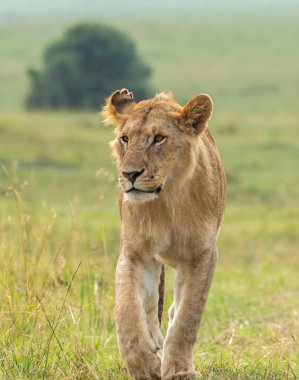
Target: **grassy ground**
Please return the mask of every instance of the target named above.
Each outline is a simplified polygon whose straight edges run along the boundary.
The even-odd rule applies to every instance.
[[[216,106],[210,128],[217,140],[228,176],[228,199],[225,219],[219,243],[220,258],[195,349],[195,365],[205,379],[295,379],[299,377],[299,289],[298,280],[299,212],[298,199],[299,177],[298,171],[299,151],[298,131],[299,117],[294,100],[298,94],[298,51],[291,49],[298,26],[293,24],[250,27],[237,25],[199,26],[201,33],[209,29],[196,52],[189,47],[195,44],[195,25],[177,24],[179,44],[171,37],[173,33],[169,28],[132,24],[126,28],[139,40],[143,55],[149,58],[155,68],[153,87],[172,89],[180,100],[185,100],[199,89],[214,94]],[[103,126],[97,113],[27,113],[21,110],[21,102],[26,86],[24,70],[29,62],[38,63],[42,43],[62,30],[54,25],[25,28],[21,25],[1,25],[1,35],[5,37],[0,50],[2,55],[0,100],[2,111],[0,121],[0,160],[2,167],[0,176],[0,379],[129,379],[117,350],[113,319],[114,297],[114,269],[118,253],[119,220],[117,206],[116,174],[107,143],[112,139],[112,129]],[[173,274],[170,269],[167,273],[166,308],[171,304]],[[200,86],[192,80],[200,72]],[[162,327],[166,331],[167,317],[165,312]],[[176,63],[167,67],[166,58]],[[225,32],[222,43],[216,41]],[[23,44],[17,39],[22,32]],[[210,37],[208,45],[202,42]]]
[[[242,110],[243,114],[255,112],[263,113],[265,117],[283,106],[282,113],[297,111],[297,100],[299,96],[299,79],[298,75],[299,53],[296,37],[299,33],[299,20],[270,22],[257,21],[237,22],[206,22],[201,20],[197,22],[158,22],[154,23],[120,22],[112,24],[130,35],[136,42],[141,56],[153,69],[152,84],[153,92],[171,90],[181,102],[187,101],[191,95],[203,91],[212,95],[216,102],[218,109],[223,110],[235,108]],[[26,75],[28,67],[41,65],[42,52],[46,44],[62,35],[65,28],[71,24],[67,22],[16,23],[4,23],[0,24],[1,57],[0,64],[0,109],[13,109],[22,106],[28,85]]]
[[[0,222],[2,275],[0,280],[1,294],[1,342],[0,365],[4,378],[53,379],[70,378],[126,378],[117,350],[113,324],[113,273],[118,251],[118,221],[116,179],[107,144],[112,135],[110,129],[100,125],[95,114],[5,114],[1,122],[2,160],[5,166],[1,175],[1,217]],[[299,210],[295,190],[299,183],[296,167],[299,157],[295,131],[296,120],[291,121],[280,136],[278,119],[275,135],[275,124],[271,121],[261,129],[256,116],[234,129],[217,115],[211,126],[219,143],[229,179],[229,193],[227,211],[220,241],[220,260],[205,313],[199,338],[195,351],[195,363],[207,378],[288,378],[293,379],[298,368],[299,299],[297,258]],[[171,273],[168,272],[167,304],[171,302]],[[162,325],[165,332],[166,314]]]

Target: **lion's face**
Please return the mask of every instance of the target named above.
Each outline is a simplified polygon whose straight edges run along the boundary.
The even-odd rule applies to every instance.
[[[157,198],[161,192],[167,190],[167,185],[180,174],[182,181],[184,178],[184,171],[188,172],[188,168],[190,164],[192,147],[187,135],[181,131],[178,124],[178,120],[166,114],[160,108],[148,110],[148,106],[146,104],[137,112],[132,114],[123,127],[118,130],[116,139],[113,147],[119,169],[119,181],[127,200],[138,201],[145,201]]]
[[[181,107],[169,96],[162,94],[153,99],[134,104],[130,110],[126,109],[125,117],[121,119],[115,131],[116,137],[112,144],[119,171],[119,182],[127,201],[150,201],[156,199],[163,193],[170,191],[177,186],[184,183],[191,175],[195,166],[197,151],[197,142],[200,137],[194,122],[187,120]],[[124,94],[128,96],[129,92]]]

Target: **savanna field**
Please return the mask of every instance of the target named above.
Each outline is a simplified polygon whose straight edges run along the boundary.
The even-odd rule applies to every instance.
[[[216,140],[225,166],[228,183],[227,207],[219,243],[219,260],[194,353],[196,367],[206,379],[299,379],[299,207],[298,203],[299,187],[299,80],[298,19],[276,21],[172,22],[114,23],[118,28],[127,32],[136,42],[141,56],[153,69],[151,84],[154,92],[171,90],[181,104],[199,92],[209,93],[214,98],[214,113],[209,126]],[[113,129],[103,125],[99,112],[29,112],[24,110],[23,103],[27,88],[26,68],[40,64],[43,49],[47,43],[60,36],[69,24],[61,22],[36,23],[2,22],[0,26],[0,267],[0,379],[129,379],[118,351],[114,327],[114,270],[118,255],[119,227],[117,176],[108,144],[113,138]],[[167,270],[166,309],[171,305],[173,271]],[[162,328],[166,331],[168,313],[164,310]]]

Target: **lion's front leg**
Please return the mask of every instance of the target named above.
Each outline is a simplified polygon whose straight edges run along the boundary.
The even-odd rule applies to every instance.
[[[139,380],[152,379],[160,379],[161,361],[157,353],[162,349],[163,343],[163,339],[159,329],[158,312],[158,291],[161,266],[157,261],[152,258],[144,260],[126,255],[122,253],[117,264],[116,277],[116,325],[117,335],[120,352],[125,362],[127,369],[134,378]]]
[[[194,371],[192,356],[193,347],[195,343],[203,311],[208,294],[217,259],[217,250],[203,252],[196,263],[188,264],[184,263],[179,265],[176,270],[175,289],[174,301],[171,312],[168,330],[164,345],[164,352],[162,364],[162,380],[187,379],[192,379],[196,378],[198,374]]]

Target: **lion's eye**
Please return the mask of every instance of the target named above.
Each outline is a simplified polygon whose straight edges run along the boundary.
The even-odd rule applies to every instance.
[[[165,140],[165,137],[159,134],[158,134],[154,136],[153,142],[154,144],[159,143]]]
[[[128,136],[124,135],[119,138],[123,141],[123,142],[127,144],[129,140]]]

